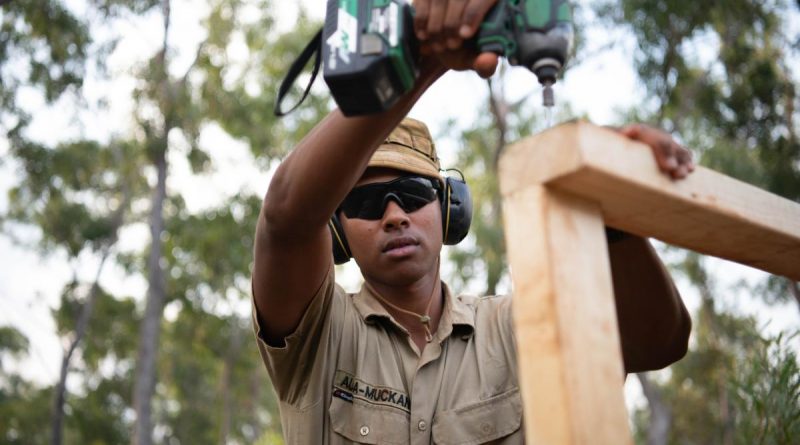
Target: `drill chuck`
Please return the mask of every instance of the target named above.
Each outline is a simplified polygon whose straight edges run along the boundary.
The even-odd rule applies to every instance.
[[[574,33],[569,5],[566,0],[501,0],[490,11],[481,26],[478,36],[478,47],[480,51],[491,51],[506,57],[512,65],[524,66],[534,73],[544,88],[544,105],[549,107],[554,104],[552,85],[557,82],[557,77],[563,68],[571,51]]]

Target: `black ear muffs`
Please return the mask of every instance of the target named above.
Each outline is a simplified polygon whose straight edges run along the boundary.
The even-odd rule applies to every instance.
[[[465,238],[468,233],[471,224],[473,205],[470,190],[464,180],[448,176],[445,180],[445,190],[443,194],[442,205],[443,241],[445,245],[455,245]]]
[[[443,241],[444,245],[455,245],[465,238],[470,228],[473,208],[471,194],[468,186],[463,179],[446,177],[444,190],[441,197]],[[328,225],[331,233],[334,262],[338,265],[348,262],[352,255],[340,221],[336,212],[330,220]]]

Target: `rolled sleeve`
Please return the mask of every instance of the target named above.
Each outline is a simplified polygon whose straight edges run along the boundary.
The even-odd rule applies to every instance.
[[[331,360],[328,346],[339,333],[337,327],[341,325],[336,315],[342,311],[341,304],[336,304],[344,292],[335,282],[333,264],[331,264],[328,273],[313,297],[295,331],[286,337],[283,345],[271,345],[267,342],[263,333],[262,324],[253,300],[253,323],[260,354],[280,400],[297,408],[317,402],[322,393],[321,386],[315,383],[320,381],[325,362]]]

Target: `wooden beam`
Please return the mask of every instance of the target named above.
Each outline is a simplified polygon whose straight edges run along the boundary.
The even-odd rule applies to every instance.
[[[527,443],[537,445],[580,444],[619,445],[632,444],[623,397],[624,374],[607,249],[600,209],[594,203],[533,184],[506,195],[503,206],[509,259],[514,287],[514,318],[520,373],[520,387],[523,398]]]
[[[530,186],[543,185],[550,189],[564,191],[596,203],[608,225],[643,236],[656,238],[668,243],[737,262],[800,281],[800,205],[714,171],[700,167],[685,180],[673,181],[659,171],[649,148],[608,129],[583,122],[576,122],[557,127],[509,146],[500,162],[501,192],[506,198]]]
[[[643,236],[746,264],[800,281],[800,205],[700,166],[688,179],[673,181],[659,171],[650,149],[607,129],[578,122],[561,126],[509,146],[499,164],[509,261],[514,289],[514,322],[517,341],[521,390],[525,409],[526,440],[532,444],[631,444],[622,389],[623,370],[607,250],[603,228],[605,224]]]

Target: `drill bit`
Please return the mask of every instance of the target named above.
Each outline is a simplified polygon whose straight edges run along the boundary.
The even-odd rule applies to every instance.
[[[545,107],[552,108],[554,105],[554,94],[552,86],[554,82],[548,78],[543,84],[544,88],[542,93],[543,97],[543,104]]]
[[[545,116],[547,128],[553,127],[553,116],[554,96],[553,87],[552,89],[553,80],[547,79],[543,84],[544,88],[542,93],[543,97],[543,104],[545,108]]]

